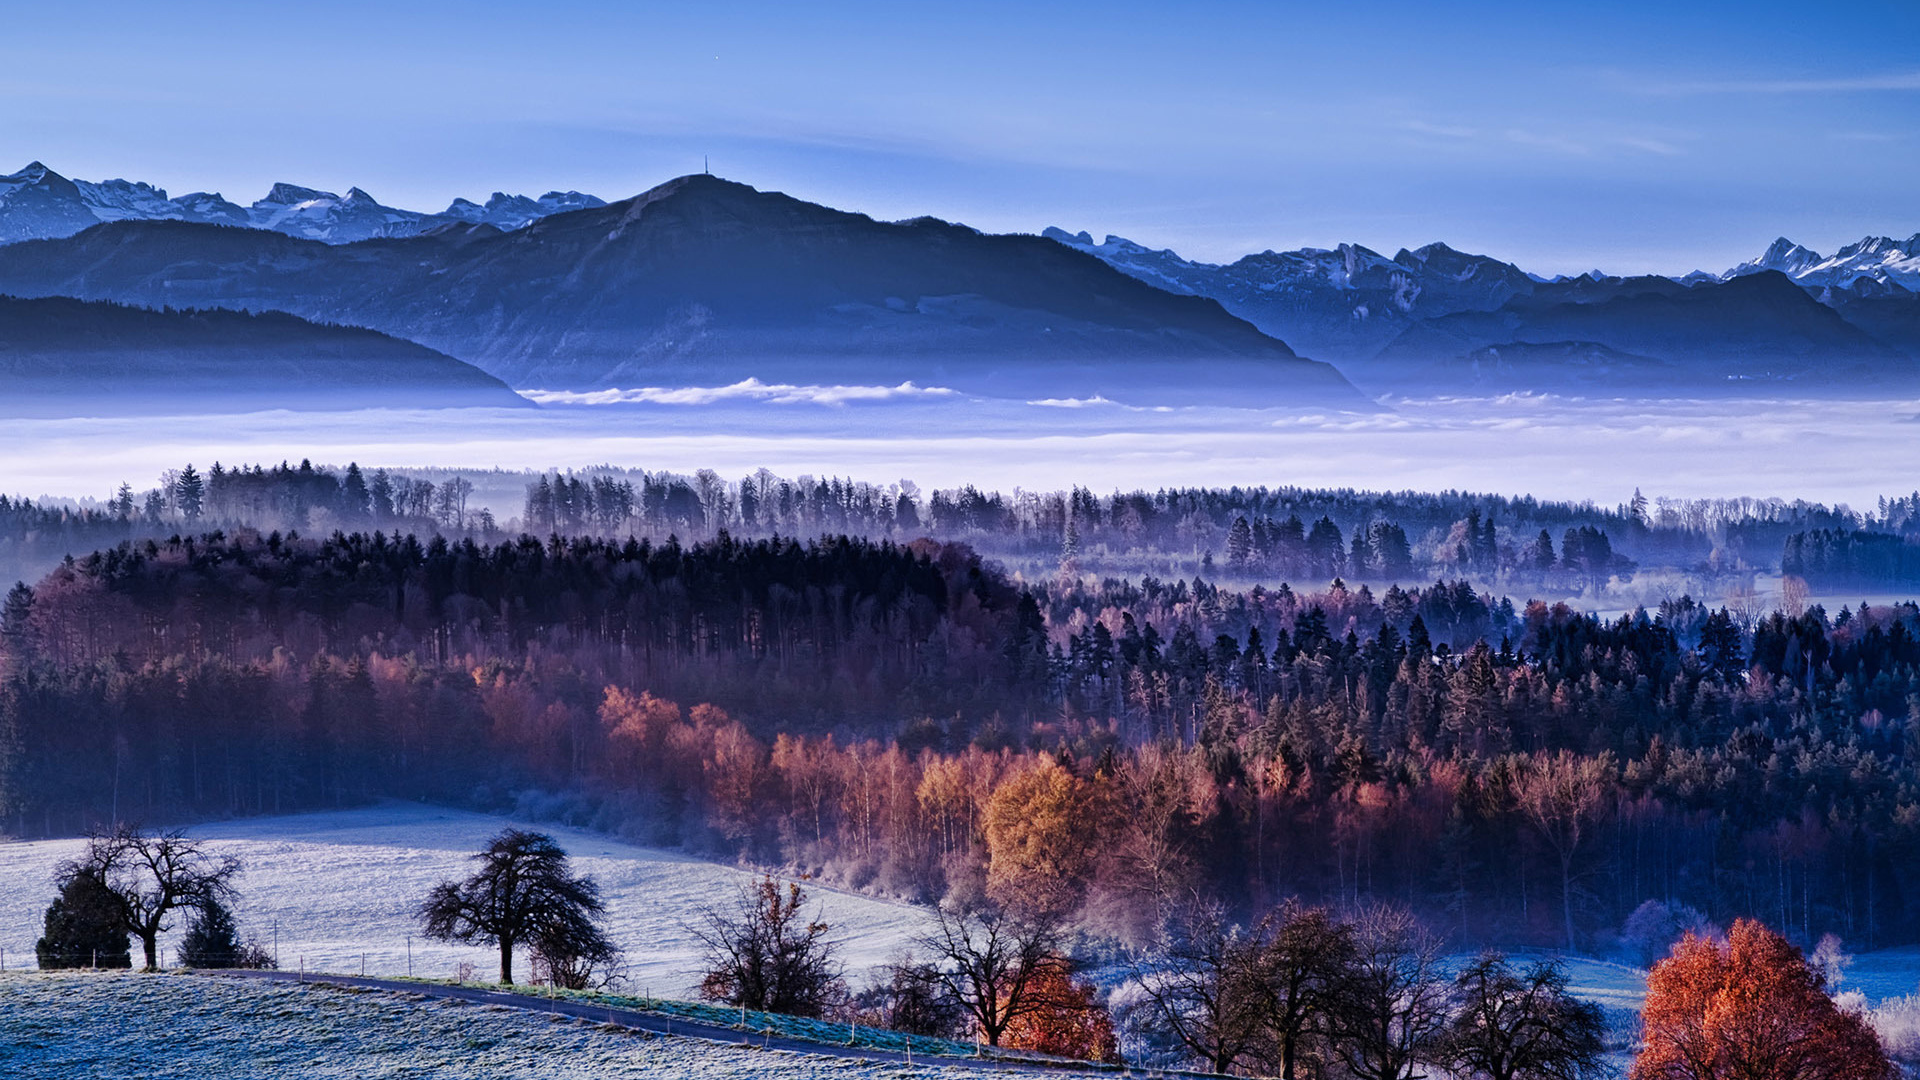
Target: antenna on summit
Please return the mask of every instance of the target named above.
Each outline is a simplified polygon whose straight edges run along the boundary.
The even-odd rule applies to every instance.
[[[707,175],[711,175],[709,160],[707,156],[703,154],[703,174]]]

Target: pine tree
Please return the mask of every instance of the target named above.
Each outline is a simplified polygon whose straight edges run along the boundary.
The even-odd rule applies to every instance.
[[[199,907],[178,950],[179,961],[185,966],[195,968],[230,968],[238,966],[242,949],[236,926],[230,912],[216,900],[209,900]]]
[[[184,519],[191,525],[201,517],[204,508],[205,488],[204,480],[189,462],[180,473],[174,485],[174,494],[176,503]]]
[[[1227,542],[1227,554],[1229,566],[1235,569],[1244,569],[1250,560],[1253,550],[1253,538],[1252,529],[1246,517],[1241,515],[1234,520],[1229,530]]]
[[[342,510],[349,520],[356,521],[362,520],[368,515],[371,497],[366,481],[357,463],[350,463],[342,485]]]

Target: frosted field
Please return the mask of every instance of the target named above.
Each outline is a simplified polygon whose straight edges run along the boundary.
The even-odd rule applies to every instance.
[[[245,865],[234,910],[243,930],[272,948],[276,923],[281,968],[360,973],[406,975],[410,933],[413,974],[451,978],[459,962],[471,962],[479,979],[497,978],[497,951],[422,941],[413,909],[436,882],[472,872],[469,856],[509,824],[550,833],[572,856],[576,871],[594,876],[608,905],[610,935],[626,952],[629,991],[690,998],[697,979],[698,944],[680,923],[706,904],[729,899],[738,886],[758,879],[750,872],[655,849],[633,846],[590,832],[409,803],[394,802],[363,809],[242,820],[196,827],[190,834],[207,840],[210,851],[237,856]],[[84,840],[0,844],[0,940],[9,970],[30,965],[56,866],[82,851]],[[924,913],[910,906],[809,886],[839,939],[850,983],[861,986],[868,969],[886,962],[922,932]],[[163,961],[170,964],[187,916],[163,940]],[[525,952],[516,955],[516,978],[530,975]]]
[[[28,1080],[84,1080],[128,1077],[245,1080],[274,1076],[313,1078],[405,1077],[414,1080],[573,1080],[577,1078],[686,1078],[733,1080],[776,1076],[798,1080],[866,1080],[877,1077],[934,1079],[984,1075],[977,1069],[872,1063],[687,1039],[608,1031],[591,1022],[512,1009],[319,986],[276,984],[184,975],[145,976],[126,973],[14,974],[0,976],[0,1075]]]

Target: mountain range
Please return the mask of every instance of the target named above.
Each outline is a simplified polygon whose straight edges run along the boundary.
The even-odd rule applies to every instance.
[[[414,408],[461,406],[529,407],[527,402],[501,382],[471,366],[420,345],[361,328],[319,324],[280,312],[257,314],[224,310],[157,310],[61,297],[28,299],[0,296],[0,415],[72,414],[96,415],[381,407]]]
[[[1547,280],[1506,262],[1435,243],[1388,257],[1359,245],[1253,254],[1229,264],[1198,263],[1112,235],[1095,244],[1089,233],[1050,228],[1043,235],[1165,289],[1219,299],[1223,306],[1308,355],[1327,359],[1372,393],[1454,391],[1683,392],[1751,389],[1761,384],[1790,383],[1796,392],[1878,393],[1920,387],[1920,296],[1907,287],[1919,269],[1920,236],[1901,242],[1871,237],[1829,258],[1782,239],[1759,258],[1717,275],[1614,277],[1599,272]]]
[[[755,377],[813,382],[912,380],[1005,395],[1138,395],[1151,385],[1155,400],[1216,386],[1268,400],[1368,404],[1331,366],[1304,359],[1210,299],[1167,293],[1041,236],[992,235],[934,219],[882,222],[706,175],[693,174],[613,204],[544,216],[508,233],[483,222],[340,244],[185,220],[121,220],[70,236],[0,245],[0,291],[23,296],[67,296],[145,305],[277,310],[405,337],[468,361],[518,387],[560,389],[705,384]]]
[[[263,229],[330,243],[346,243],[377,237],[414,236],[450,225],[485,225],[508,231],[554,213],[606,205],[601,199],[577,192],[549,192],[536,199],[496,192],[483,205],[459,198],[438,215],[386,207],[356,186],[344,196],[287,183],[274,184],[265,197],[244,208],[215,193],[198,192],[174,198],[150,184],[117,179],[95,182],[68,179],[35,161],[18,172],[0,177],[0,243],[65,237],[102,222],[167,220]]]
[[[991,235],[931,217],[888,223],[705,175],[685,176],[615,204],[576,192],[457,201],[437,215],[386,207],[357,187],[344,196],[284,183],[247,208],[205,192],[174,198],[146,183],[71,181],[37,163],[0,181],[0,291],[146,305],[278,310],[326,323],[363,326],[469,362],[517,387],[555,390],[698,384],[752,377],[808,382],[919,379],[993,394],[1181,398],[1240,388],[1268,401],[1359,401],[1343,374],[1373,394],[1537,390],[1626,394],[1740,392],[1779,383],[1793,391],[1874,395],[1920,390],[1920,238],[1870,237],[1827,257],[1781,238],[1758,257],[1718,275],[1540,277],[1508,262],[1435,243],[1386,256],[1357,244],[1252,254],[1227,264],[1200,263],[1116,237],[1047,229],[1039,236]]]

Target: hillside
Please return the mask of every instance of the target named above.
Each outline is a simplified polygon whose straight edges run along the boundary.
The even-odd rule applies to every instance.
[[[248,819],[193,828],[212,850],[240,858],[246,868],[234,909],[244,931],[277,945],[283,968],[390,976],[451,977],[463,961],[486,973],[497,968],[497,951],[423,940],[413,909],[436,882],[470,873],[469,856],[508,825],[549,832],[569,851],[577,868],[600,881],[608,906],[610,936],[626,950],[631,989],[692,999],[698,983],[698,944],[683,923],[701,904],[727,899],[735,887],[755,879],[746,871],[581,830],[410,803],[393,802],[356,810]],[[15,967],[29,959],[55,867],[84,848],[83,839],[0,844],[0,942]],[[809,890],[847,944],[841,955],[856,986],[918,934],[923,912],[908,906],[816,886]],[[162,938],[170,964],[180,928]]]
[[[315,323],[280,312],[253,313],[217,310],[158,310],[56,297],[29,299],[0,296],[0,415],[95,415],[167,411],[214,412],[276,408],[303,410],[348,407],[528,406],[500,381],[443,353],[374,331]]]
[[[916,381],[1011,395],[1050,391],[1122,394],[1148,386],[1171,392],[1206,384],[1282,404],[1298,400],[1365,405],[1335,370],[1306,360],[1205,298],[1172,295],[1120,273],[1096,259],[1035,236],[991,236],[934,219],[885,223],[708,176],[682,177],[622,203],[552,215],[508,233],[476,229],[334,246],[269,233],[179,222],[117,222],[63,238],[0,247],[0,291],[123,301],[288,310],[309,318],[368,326],[457,355],[517,386],[549,389],[728,383],[750,376],[800,382]]]
[[[282,1075],[312,1078],[402,1076],[424,1080],[575,1080],[677,1080],[690,1076],[816,1080],[864,1080],[869,1077],[939,1080],[981,1075],[983,1070],[961,1063],[926,1066],[761,1048],[759,1042],[734,1044],[636,1031],[586,1019],[389,992],[203,976],[73,972],[0,975],[0,1069],[12,1077],[111,1080],[126,1076],[128,1062],[142,1062],[144,1075],[239,1080]],[[1040,1075],[1035,1071],[996,1069],[991,1075]]]
[[[1455,385],[1472,360],[1490,350],[1528,355],[1533,362],[1505,366],[1491,379],[1485,365],[1473,370],[1483,388],[1497,391],[1599,388],[1619,393],[1646,390],[1721,392],[1743,388],[1785,387],[1804,394],[1920,387],[1920,369],[1913,360],[1866,334],[1780,273],[1770,271],[1688,286],[1663,278],[1581,279],[1545,285],[1490,312],[1459,312],[1410,327],[1363,369],[1375,381],[1392,379],[1404,385]],[[1593,356],[1606,356],[1615,362],[1596,367]],[[1549,362],[1557,349],[1564,362]]]

